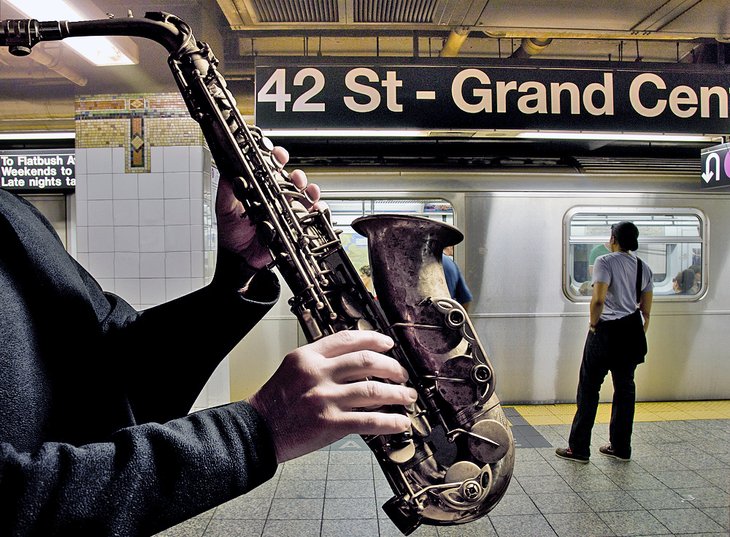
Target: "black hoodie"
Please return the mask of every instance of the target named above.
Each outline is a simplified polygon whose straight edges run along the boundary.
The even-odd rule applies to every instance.
[[[278,298],[278,284],[272,272],[262,270],[254,280],[252,298],[243,299],[232,285],[223,284],[217,276],[210,285],[171,302],[140,312],[115,295],[103,292],[93,277],[68,254],[50,225],[30,203],[0,189],[0,536],[148,536],[240,495],[270,478],[276,469],[273,444],[264,420],[244,401],[187,414],[213,370],[240,339],[261,319]]]

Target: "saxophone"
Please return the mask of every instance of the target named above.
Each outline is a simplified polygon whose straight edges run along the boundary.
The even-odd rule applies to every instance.
[[[258,127],[246,124],[236,107],[236,103],[217,67],[218,62],[207,44],[196,41],[188,24],[169,13],[156,12],[137,18],[78,21],[5,20],[0,23],[0,44],[19,57],[30,54],[32,47],[40,41],[97,35],[123,35],[152,39],[170,52],[168,63],[189,112],[199,124],[222,175],[233,181],[234,191],[272,255],[276,267],[293,293],[289,304],[309,342],[344,329],[376,330],[391,336],[396,343],[390,354],[409,371],[409,383],[419,394],[417,402],[406,408],[385,410],[405,412],[411,418],[411,431],[396,435],[363,437],[376,457],[395,495],[382,507],[401,532],[408,535],[421,524],[450,525],[473,521],[490,511],[507,491],[514,465],[514,441],[495,389],[494,370],[463,306],[450,299],[441,263],[442,249],[463,239],[461,232],[446,224],[415,216],[370,216],[357,219],[352,228],[367,237],[377,301],[367,290],[345,252],[327,211],[308,211],[304,194],[287,181],[287,173],[272,154],[273,145]]]

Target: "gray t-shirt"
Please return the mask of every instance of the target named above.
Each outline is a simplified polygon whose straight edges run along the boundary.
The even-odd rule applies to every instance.
[[[637,257],[626,252],[613,252],[597,258],[593,269],[592,284],[599,282],[608,284],[608,290],[603,310],[600,317],[601,320],[615,320],[626,316],[634,312],[637,308],[636,295]],[[647,264],[643,262],[641,289],[642,293],[653,290],[652,273]]]

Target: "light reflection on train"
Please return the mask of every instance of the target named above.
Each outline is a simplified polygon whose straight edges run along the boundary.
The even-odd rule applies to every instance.
[[[393,212],[422,215],[454,224],[466,234],[464,242],[456,246],[455,256],[475,297],[469,313],[496,369],[498,394],[504,402],[574,402],[582,348],[588,326],[589,283],[592,261],[608,239],[612,222],[632,219],[640,229],[640,255],[654,271],[655,295],[646,363],[636,370],[638,400],[677,400],[730,398],[730,252],[730,191],[700,191],[699,178],[685,173],[673,173],[669,166],[663,174],[581,173],[575,171],[511,170],[507,172],[467,172],[456,170],[407,170],[362,168],[307,170],[309,178],[320,185],[332,210],[334,223],[343,230],[343,241],[356,267],[367,264],[366,241],[349,228],[350,221],[364,214]],[[244,345],[235,351],[231,361],[232,397],[245,397],[276,368],[277,363],[260,363],[261,357],[282,356],[302,341],[295,318],[288,311],[285,296]],[[611,386],[603,386],[602,399],[610,398]]]

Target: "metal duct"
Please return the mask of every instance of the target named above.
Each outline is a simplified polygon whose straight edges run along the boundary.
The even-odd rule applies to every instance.
[[[467,38],[470,32],[470,30],[466,28],[458,28],[451,31],[440,53],[440,57],[456,57]]]
[[[511,56],[511,58],[528,58],[540,53],[552,43],[552,38],[523,38],[519,47],[515,50]]]

